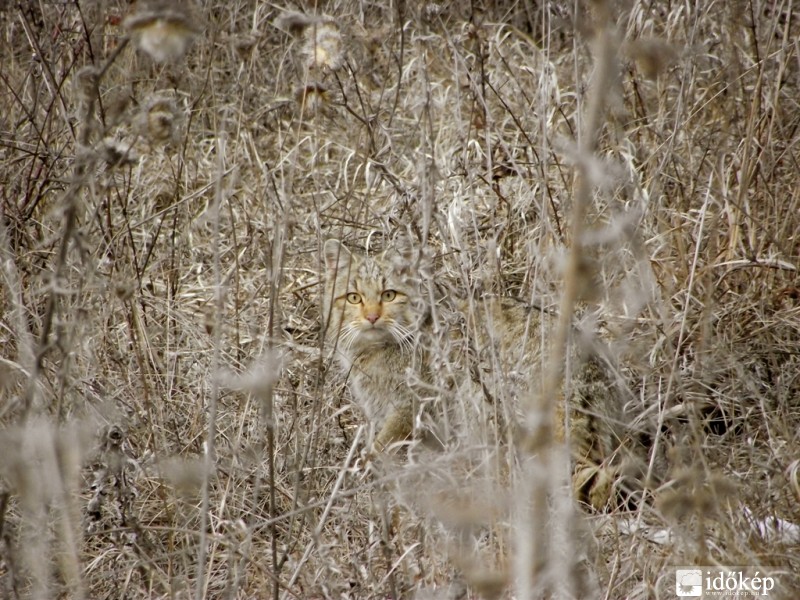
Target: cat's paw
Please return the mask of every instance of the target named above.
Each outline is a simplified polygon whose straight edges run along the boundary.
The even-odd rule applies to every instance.
[[[620,472],[618,467],[586,463],[576,465],[572,478],[572,486],[576,499],[581,503],[587,505],[597,511],[604,511],[616,508],[619,504],[619,498],[617,488],[620,477]]]

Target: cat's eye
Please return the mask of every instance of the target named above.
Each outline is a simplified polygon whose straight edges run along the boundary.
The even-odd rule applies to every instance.
[[[347,301],[352,304],[359,304],[361,301],[361,296],[357,293],[352,292],[354,293],[348,293],[346,296]]]
[[[397,293],[393,290],[386,290],[382,292],[381,299],[384,302],[389,302],[393,301],[396,297]]]

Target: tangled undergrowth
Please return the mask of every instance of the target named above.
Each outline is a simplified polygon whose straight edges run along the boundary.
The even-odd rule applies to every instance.
[[[10,598],[395,598],[674,597],[676,566],[749,565],[778,577],[777,597],[795,598],[800,586],[800,168],[800,23],[789,2],[621,3],[369,3],[342,0],[293,6],[253,1],[135,4],[108,2],[22,2],[0,8],[0,195],[0,596]],[[599,513],[577,508],[564,491],[559,444],[519,444],[494,462],[479,444],[462,439],[457,452],[406,457],[380,472],[365,465],[363,421],[320,338],[321,247],[328,237],[376,248],[400,235],[410,238],[434,265],[427,276],[465,297],[493,294],[523,298],[603,330],[615,360],[624,428],[638,436],[648,488],[638,504]],[[561,387],[559,360],[553,360],[550,384]]]

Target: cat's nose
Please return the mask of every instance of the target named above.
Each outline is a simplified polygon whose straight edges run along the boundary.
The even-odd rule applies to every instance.
[[[369,313],[365,315],[366,320],[368,320],[373,326],[380,317],[380,314],[376,313]]]

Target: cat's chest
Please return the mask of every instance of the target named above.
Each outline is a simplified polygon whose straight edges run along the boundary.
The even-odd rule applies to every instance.
[[[409,390],[407,373],[411,363],[411,357],[396,347],[383,348],[379,347],[364,350],[357,354],[340,356],[342,366],[345,370],[353,397],[366,414],[368,419],[380,421],[386,417],[391,407],[408,400]]]
[[[350,378],[359,384],[374,387],[384,385],[391,386],[395,385],[400,381],[405,381],[407,371],[411,364],[411,356],[397,347],[388,346],[386,347],[368,348],[350,357],[348,361],[349,365]]]

